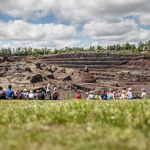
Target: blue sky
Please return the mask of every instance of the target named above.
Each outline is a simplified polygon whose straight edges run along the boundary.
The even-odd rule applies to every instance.
[[[87,47],[91,45],[97,46],[98,45],[103,45],[128,42],[137,44],[140,40],[144,42],[150,40],[150,5],[149,0],[108,0],[110,1],[102,0],[59,0],[28,0],[24,1],[12,0],[1,0],[0,7],[0,41],[1,47],[21,47],[30,46],[38,48],[44,47],[53,48],[63,48],[67,46],[74,47],[72,46]]]

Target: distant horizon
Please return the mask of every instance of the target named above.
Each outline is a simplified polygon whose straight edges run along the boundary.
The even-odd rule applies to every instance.
[[[140,41],[143,42],[147,42],[150,38],[150,5],[149,0],[129,0],[131,1],[123,0],[112,0],[108,1],[102,0],[70,0],[66,1],[62,0],[57,0],[57,2],[54,0],[28,0],[24,1],[10,0],[1,0],[0,7],[0,48],[13,48],[22,47],[20,48],[28,47],[39,48],[58,49],[62,49],[66,47],[72,47],[87,48],[91,46],[95,46],[95,47],[99,45],[104,47],[108,45],[118,44],[129,43],[137,45]]]
[[[95,49],[99,47],[99,46],[103,48],[104,50],[108,50],[107,48],[111,46],[119,46],[123,47],[124,46],[128,43],[128,44],[136,47],[136,50],[139,46],[138,44],[142,43],[144,46],[145,47],[148,43],[148,48],[150,45],[150,40],[149,40],[145,42],[140,41],[139,43],[131,43],[133,42],[129,43],[131,42],[123,43],[116,43],[103,46],[104,45],[89,45],[88,47],[74,46],[69,46],[71,47],[67,46],[62,48],[55,48],[41,47],[37,48],[39,47],[33,47],[29,45],[29,46],[20,47],[22,46],[18,47],[0,47],[0,50],[5,49],[13,49],[11,50],[15,49],[19,49],[17,48],[23,49],[28,48],[26,49],[32,48],[33,50],[35,49],[39,49],[43,50],[41,49],[51,50],[53,51],[57,49],[58,50],[64,50],[68,48],[73,49],[73,48],[77,48],[81,49],[83,48],[84,50],[89,49],[91,48],[89,47],[94,47]]]

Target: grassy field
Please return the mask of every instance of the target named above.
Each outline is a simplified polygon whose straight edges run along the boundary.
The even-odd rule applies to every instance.
[[[73,149],[82,150],[101,150],[105,149],[116,150],[124,150],[128,149],[137,150],[146,150],[150,149],[150,100],[139,101],[141,100],[133,101],[74,101],[70,100],[70,101],[6,101],[0,101],[0,150],[35,150],[39,149],[46,150],[44,149],[63,150],[75,150]]]

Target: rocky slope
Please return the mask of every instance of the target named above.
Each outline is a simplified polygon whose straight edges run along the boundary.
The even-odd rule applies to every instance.
[[[106,88],[119,89],[123,87],[131,87],[137,91],[144,87],[150,92],[150,57],[136,56],[127,55],[129,56],[122,55],[98,54],[64,54],[62,55],[57,55],[41,57],[0,57],[0,84],[6,87],[10,82],[14,88],[21,88],[25,86],[28,88],[32,88],[34,89],[46,86],[49,81],[53,85],[57,85],[60,90],[64,91],[69,90],[67,91],[72,91],[78,88],[84,91],[89,91],[89,90]]]

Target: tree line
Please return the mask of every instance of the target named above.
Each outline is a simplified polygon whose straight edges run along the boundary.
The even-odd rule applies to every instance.
[[[142,43],[144,42],[139,42],[138,45],[128,43],[122,44],[117,44],[109,45],[105,47],[99,45],[95,47],[96,46],[90,46],[89,48],[77,47],[66,47],[62,49],[53,49],[43,48],[39,49],[37,48],[27,47],[21,48],[23,47],[13,48],[0,48],[0,55],[3,56],[33,56],[44,55],[55,54],[72,53],[90,52],[94,52],[117,51],[123,51],[136,52],[149,51],[150,49],[150,39],[148,42]]]

